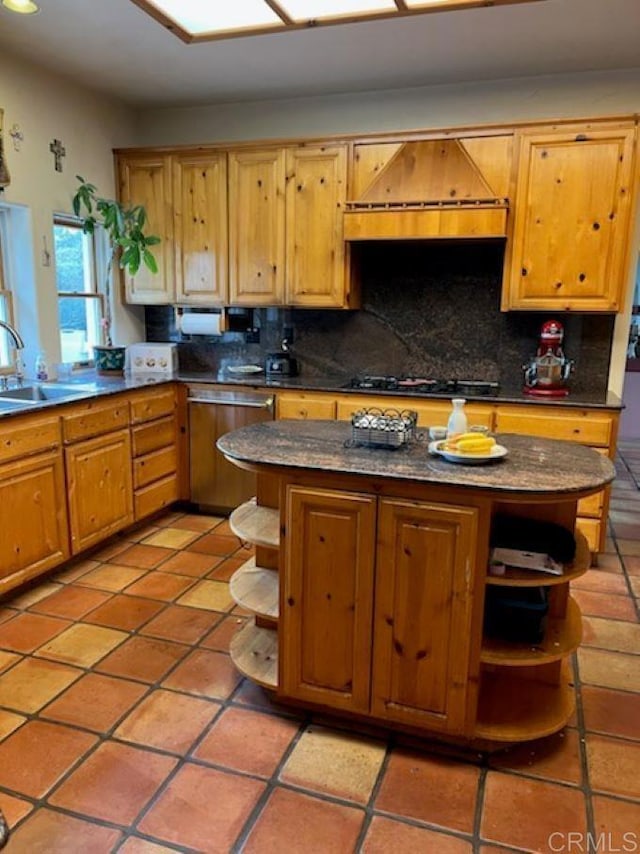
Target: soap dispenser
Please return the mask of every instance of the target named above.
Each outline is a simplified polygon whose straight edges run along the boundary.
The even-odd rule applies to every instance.
[[[36,379],[39,381],[44,381],[48,380],[48,368],[45,351],[41,351],[37,356],[35,365],[35,369]]]

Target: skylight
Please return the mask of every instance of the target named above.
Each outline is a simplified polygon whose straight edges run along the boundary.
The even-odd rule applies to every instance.
[[[214,0],[131,0],[137,5],[186,42],[194,42],[282,31],[384,18],[394,18],[431,12],[441,12],[481,7],[541,2],[541,0]]]

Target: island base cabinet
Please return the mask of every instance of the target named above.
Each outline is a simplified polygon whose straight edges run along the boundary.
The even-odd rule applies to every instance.
[[[376,571],[371,711],[375,716],[407,724],[462,734],[466,728],[470,654],[473,580],[476,576],[475,565],[479,513],[478,509],[382,498],[378,513],[378,543]]]
[[[376,512],[375,496],[353,492],[289,486],[286,493],[287,519],[284,593],[281,599],[280,662],[279,692],[290,698],[356,712],[368,713],[370,689],[370,663]]]
[[[80,442],[65,449],[72,553],[76,554],[129,525],[133,522],[133,501],[130,434],[128,428]]]
[[[289,485],[286,491],[285,581],[281,604],[279,693],[284,697],[364,714],[416,727],[458,734],[467,730],[470,659],[472,636],[472,598],[479,509],[434,503],[377,497],[369,494]]]
[[[0,529],[4,532],[0,544],[0,593],[57,565],[69,556],[66,513],[64,499],[64,478],[62,458],[58,450],[0,467]]]

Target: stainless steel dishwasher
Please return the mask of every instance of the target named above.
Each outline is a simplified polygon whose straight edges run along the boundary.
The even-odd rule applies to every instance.
[[[226,433],[241,427],[274,418],[274,396],[265,392],[249,390],[245,391],[230,391],[206,384],[188,384],[188,405],[190,448],[190,500],[204,510],[223,512],[233,509],[256,494],[256,476],[229,463],[216,448],[216,440]]]

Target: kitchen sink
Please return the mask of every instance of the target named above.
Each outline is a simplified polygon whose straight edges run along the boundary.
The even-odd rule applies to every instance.
[[[87,388],[71,385],[51,384],[53,385],[40,385],[28,386],[0,391],[0,403],[37,403],[45,401],[57,401],[87,396]]]

